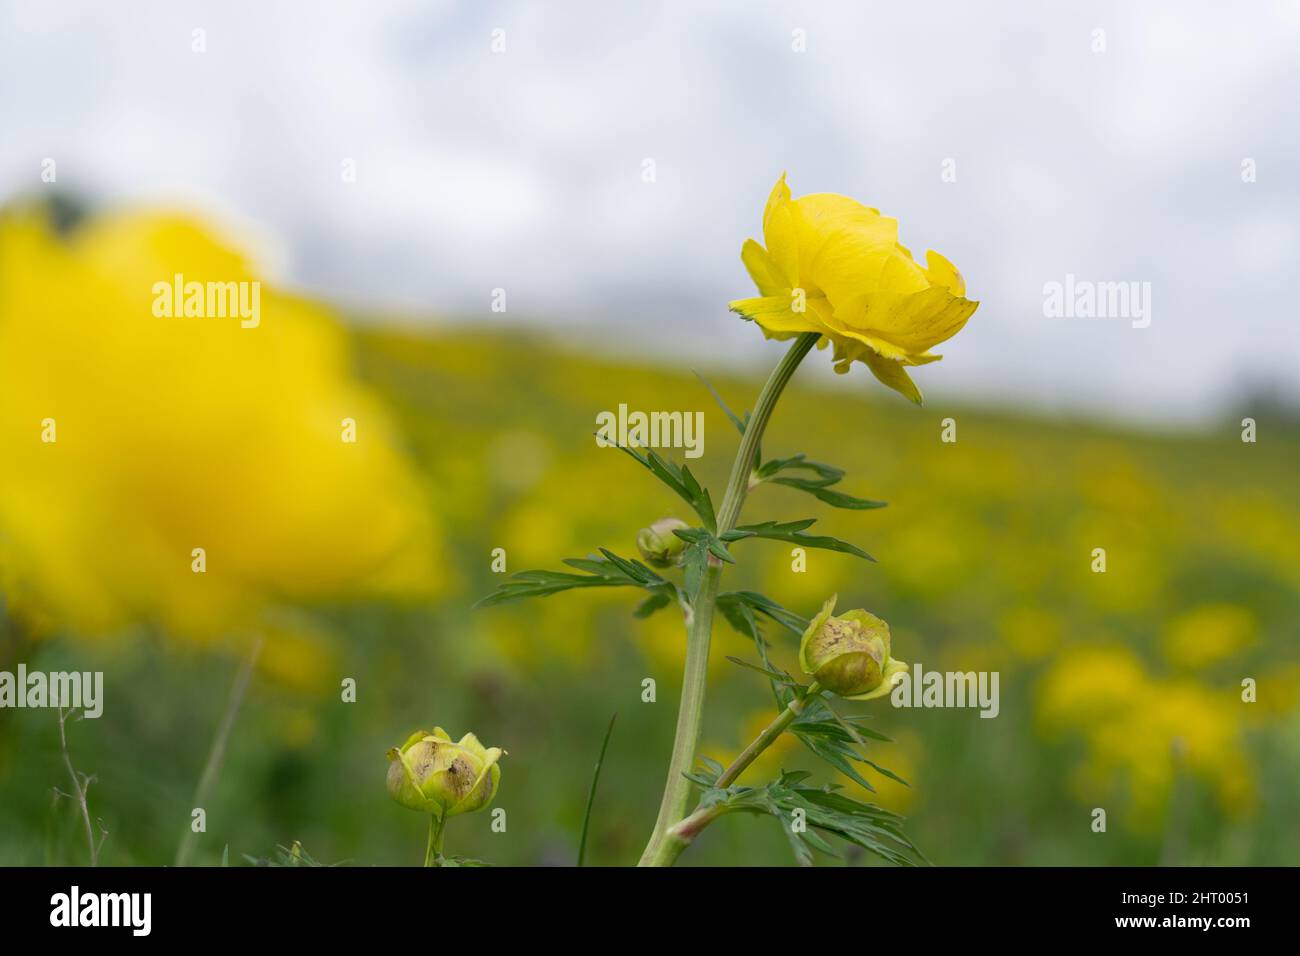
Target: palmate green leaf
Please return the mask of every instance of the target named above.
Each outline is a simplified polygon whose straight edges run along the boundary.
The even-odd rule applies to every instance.
[[[685,591],[693,604],[698,594],[708,565],[709,550],[703,543],[697,542],[691,544],[683,551],[681,560],[684,574]]]
[[[585,575],[537,570],[517,573],[475,604],[476,608],[488,607],[521,599],[546,596],[575,588],[623,586],[633,583],[603,575],[589,574]]]
[[[910,866],[928,860],[902,830],[902,818],[874,805],[853,800],[832,787],[823,789],[801,786],[793,788],[793,794],[781,800],[782,809],[788,813],[796,807],[804,807],[808,826],[834,835],[895,865]]]
[[[760,659],[767,664],[767,642],[762,635],[760,626],[750,606],[737,599],[731,593],[719,595],[715,607],[736,631],[754,640],[758,649]]]
[[[801,453],[786,458],[774,459],[756,468],[751,476],[754,483],[768,482],[782,485],[809,493],[826,503],[838,508],[854,510],[867,510],[886,506],[886,502],[859,498],[831,488],[845,476],[844,470],[832,465],[809,460]],[[791,471],[801,471],[812,472],[816,477],[782,474]]]
[[[681,563],[684,571],[686,592],[693,601],[698,592],[711,557],[723,562],[734,564],[735,560],[723,541],[708,528],[674,529],[674,535],[687,542],[687,548],[682,552]]]
[[[646,619],[656,612],[672,604],[672,595],[660,590],[644,600],[633,612],[633,616],[638,619]]]
[[[602,558],[565,559],[563,563],[584,573],[579,574],[544,570],[531,570],[515,573],[495,590],[477,602],[474,607],[488,607],[526,598],[542,597],[576,588],[630,586],[643,588],[668,598],[647,608],[648,600],[638,608],[638,612],[645,611],[643,617],[681,596],[676,584],[661,577],[641,562],[622,558],[605,549],[601,549]]]
[[[725,768],[717,761],[701,755],[698,759],[699,765],[691,772],[684,773],[683,776],[698,786],[704,795],[713,794],[725,794],[726,790],[719,790],[716,785]]]
[[[708,772],[716,779],[721,776],[725,769],[721,763],[713,759],[706,756],[700,756],[699,761]]]
[[[801,733],[847,743],[859,742],[852,735],[881,742],[892,742],[892,738],[876,730],[856,724],[852,724],[853,734],[849,733],[840,721],[832,718],[828,720],[822,719],[815,705],[806,709],[793,723]],[[848,719],[840,718],[847,724]]]
[[[737,594],[724,594],[719,596],[715,605],[717,609],[735,630],[753,640],[762,665],[770,671],[772,667],[767,651],[768,645],[752,606],[739,598]],[[770,681],[771,692],[779,710],[784,707],[781,694],[781,685],[774,681]]]
[[[644,564],[633,559],[625,559],[604,548],[599,548],[600,552],[606,561],[631,582],[644,586],[665,583],[664,579]],[[589,559],[579,564],[579,559],[567,559],[564,563],[574,567],[585,566],[591,567],[595,562]]]
[[[809,527],[815,523],[816,519],[811,518],[785,522],[769,521],[747,525],[740,525],[722,535],[722,539],[726,541],[740,540],[748,537],[761,536],[770,536],[764,532],[791,533],[796,533]]]
[[[727,616],[728,607],[737,604],[742,605],[753,612],[770,618],[794,633],[801,636],[809,624],[809,620],[792,612],[758,592],[748,591],[724,592],[717,598],[717,607]],[[734,623],[728,615],[728,621]],[[744,629],[737,627],[744,633]]]
[[[785,522],[769,521],[756,524],[742,525],[722,535],[722,540],[727,542],[752,537],[764,538],[789,542],[805,547],[822,549],[846,553],[874,562],[874,558],[862,549],[852,544],[830,536],[812,535],[806,534],[803,530],[814,524],[817,519],[803,519],[795,521]]]
[[[706,529],[696,528],[686,528],[684,529],[674,529],[673,534],[691,544],[702,544],[708,552],[724,562],[734,564],[735,560],[727,548],[723,540]]]
[[[902,818],[873,804],[863,803],[846,796],[835,786],[820,788],[807,785],[808,772],[782,772],[780,779],[760,787],[733,786],[724,790],[715,787],[706,789],[701,799],[701,806],[724,806],[726,810],[770,815],[779,820],[800,865],[811,865],[815,852],[838,855],[825,836],[834,836],[896,865],[912,865],[926,859],[902,830]],[[795,832],[792,825],[795,810],[802,810],[808,827],[802,832]]]
[[[772,681],[788,686],[799,687],[804,686],[788,673],[774,670],[769,667],[761,666],[737,657],[729,655],[726,658],[729,662],[765,675]]]
[[[716,790],[715,785],[719,775],[696,771],[692,772],[684,773],[683,776],[700,788],[703,793],[707,794],[721,792]]]
[[[754,469],[754,478],[761,481],[769,480],[782,471],[793,470],[813,471],[824,485],[834,484],[844,477],[845,470],[828,464],[808,460],[804,454],[800,453],[789,457],[771,460]]]
[[[775,484],[779,484],[808,492],[824,502],[834,507],[851,510],[868,510],[886,507],[888,502],[859,498],[836,490],[816,481],[791,477],[777,477],[769,480]]]
[[[698,481],[686,465],[678,465],[664,458],[653,450],[643,453],[633,447],[617,444],[617,448],[642,465],[688,504],[699,516],[708,530],[716,532],[716,517],[709,493]]]
[[[877,772],[906,786],[907,782],[896,774],[864,756],[865,738],[888,742],[891,738],[865,726],[866,716],[840,717],[821,694],[807,699],[803,712],[791,724],[789,729],[804,746],[832,767],[868,790],[874,792],[875,788],[854,766],[854,762],[865,764]],[[791,693],[782,692],[783,707],[791,699]]]
[[[831,741],[826,738],[810,734],[802,729],[797,729],[792,726],[790,730],[805,747],[829,765],[870,792],[875,792],[875,788],[852,764],[852,759],[863,759],[849,745]]]

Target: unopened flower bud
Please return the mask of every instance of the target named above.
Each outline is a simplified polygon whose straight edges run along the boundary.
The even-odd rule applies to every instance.
[[[500,778],[499,758],[505,752],[498,748],[484,748],[472,732],[455,742],[439,727],[431,733],[421,730],[412,734],[402,746],[388,751],[390,762],[387,777],[387,790],[397,802],[408,808],[445,817],[478,810],[490,803],[496,793]]]
[[[686,548],[686,541],[674,534],[674,530],[688,528],[687,523],[675,518],[663,518],[640,530],[637,536],[637,545],[641,554],[648,564],[661,568],[672,566]]]
[[[838,596],[832,596],[809,625],[802,638],[799,654],[801,668],[823,687],[842,697],[862,700],[883,696],[890,691],[896,677],[907,670],[907,665],[890,657],[890,628],[886,622],[861,609],[850,610],[838,616],[832,614]]]

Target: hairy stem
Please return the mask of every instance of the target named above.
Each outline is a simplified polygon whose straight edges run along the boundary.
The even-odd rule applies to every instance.
[[[673,750],[660,808],[653,832],[640,861],[640,865],[669,865],[661,859],[660,850],[668,830],[685,816],[691,783],[685,776],[693,768],[701,730],[712,625],[722,570],[721,565],[711,559],[693,603],[694,613],[689,632],[681,698]],[[742,507],[762,437],[779,397],[799,364],[821,336],[815,333],[804,333],[797,338],[765,383],[744,432],[717,516],[719,535],[733,529]]]

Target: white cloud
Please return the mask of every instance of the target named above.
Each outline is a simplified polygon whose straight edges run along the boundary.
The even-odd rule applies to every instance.
[[[737,254],[777,173],[788,169],[795,190],[846,192],[899,217],[907,245],[939,249],[959,264],[982,305],[967,331],[946,346],[943,365],[917,373],[928,390],[1019,397],[1149,417],[1204,415],[1247,375],[1290,377],[1300,362],[1300,334],[1286,311],[1297,262],[1297,45],[1300,23],[1294,4],[1253,4],[1228,17],[1212,3],[862,3],[450,4],[64,3],[0,2],[0,195],[37,188],[40,158],[57,157],[61,184],[105,200],[178,198],[279,237],[285,280],[352,302],[484,317],[491,288],[507,287],[513,317],[558,323],[596,321],[613,336],[652,336],[650,347],[769,357],[753,331],[725,312],[725,300],[748,292]],[[1156,309],[1152,329],[1042,318],[1041,285],[1070,272],[1093,279],[1151,281]],[[1240,161],[1257,160],[1259,182],[1241,183]],[[958,182],[940,182],[939,162],[956,159]],[[358,182],[341,183],[342,159],[356,159]],[[207,30],[207,53],[190,51],[193,28]],[[1106,29],[1107,52],[1091,52],[1092,29]],[[807,53],[791,51],[792,29],[806,30]],[[491,53],[491,31],[505,29],[506,52]],[[643,159],[655,160],[656,184],[641,182]]]

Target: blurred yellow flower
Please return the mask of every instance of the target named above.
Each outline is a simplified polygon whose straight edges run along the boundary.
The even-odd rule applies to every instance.
[[[1134,653],[1123,647],[1088,646],[1066,650],[1042,679],[1038,688],[1037,716],[1044,729],[1053,733],[1090,726],[1128,710],[1149,688],[1142,663]]]
[[[1217,693],[1191,682],[1163,682],[1153,685],[1128,713],[1098,723],[1084,734],[1089,744],[1089,759],[1084,769],[1092,793],[1102,792],[1117,779],[1128,781],[1129,819],[1136,829],[1156,830],[1162,821],[1174,784],[1180,774],[1187,774],[1208,784],[1224,814],[1240,818],[1253,809],[1254,783],[1251,769],[1239,746],[1243,706],[1230,694]]]
[[[260,289],[260,316],[256,327],[233,318],[155,315],[155,287],[182,275],[189,283],[256,283],[250,263],[191,219],[171,214],[116,214],[88,222],[64,239],[33,209],[0,213],[0,375],[6,398],[0,405],[0,537],[4,579],[34,610],[79,633],[104,632],[151,620],[171,633],[209,635],[255,623],[264,608],[280,603],[333,600],[361,594],[427,592],[435,588],[436,536],[413,474],[400,453],[386,411],[350,376],[346,334],[323,308],[272,289]]]
[[[1038,688],[1037,715],[1040,726],[1050,734],[1069,732],[1082,738],[1087,747],[1087,757],[1076,773],[1073,785],[1082,800],[1114,796],[1127,798],[1128,822],[1136,829],[1155,831],[1160,825],[1178,775],[1187,774],[1209,785],[1225,815],[1240,816],[1252,810],[1254,787],[1252,769],[1239,748],[1245,714],[1237,697],[1231,692],[1213,690],[1190,681],[1162,680],[1148,676],[1136,655],[1120,647],[1075,648],[1063,654],[1043,678]]]
[[[1197,606],[1170,622],[1162,638],[1162,646],[1166,659],[1175,666],[1190,669],[1204,668],[1223,661],[1251,645],[1255,637],[1255,622],[1253,614],[1247,609],[1238,605],[1217,603]]]
[[[743,246],[742,259],[761,296],[730,302],[731,309],[761,325],[767,337],[783,339],[805,332],[820,333],[835,346],[836,372],[846,372],[853,361],[862,360],[882,383],[920,404],[922,395],[904,368],[940,359],[928,350],[958,333],[979,304],[964,297],[966,283],[958,270],[937,252],[929,251],[923,268],[899,242],[897,221],[844,196],[828,193],[807,195],[793,201],[783,173],[769,197],[762,220],[766,249],[751,238]]]

